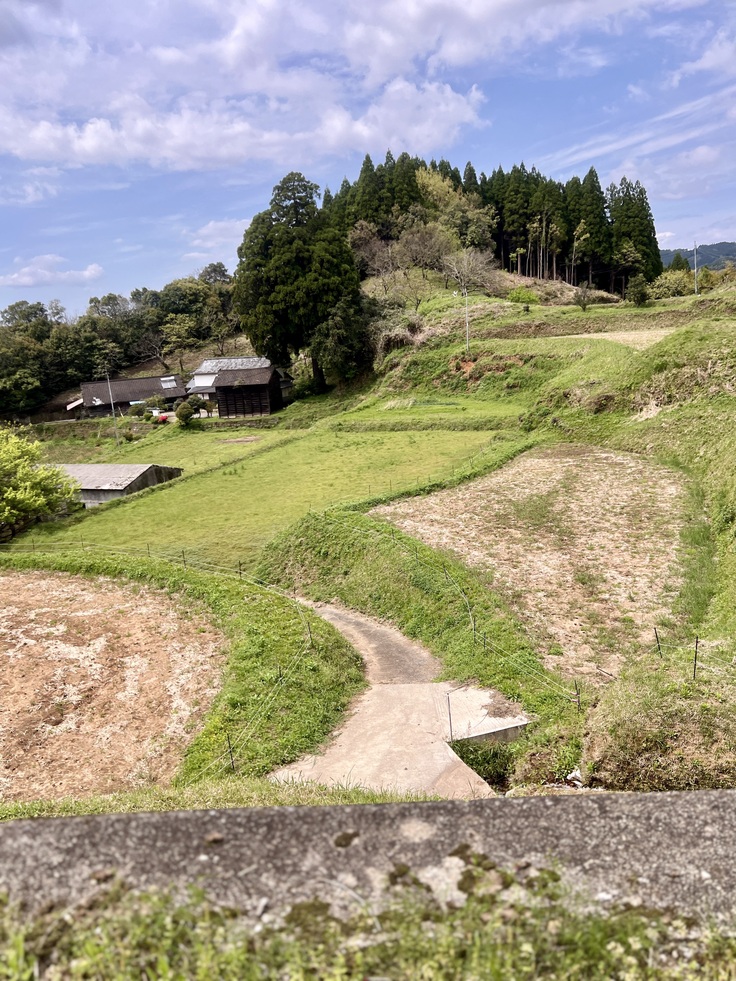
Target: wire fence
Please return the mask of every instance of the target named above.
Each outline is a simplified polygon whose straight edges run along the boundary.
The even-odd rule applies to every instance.
[[[200,771],[199,775],[215,770],[235,769],[235,755],[253,734],[274,703],[282,685],[293,677],[305,656],[314,646],[309,619],[303,605],[294,594],[247,572],[240,561],[235,567],[204,559],[183,547],[174,546],[164,549],[136,546],[110,546],[85,540],[81,534],[79,543],[38,543],[32,538],[29,546],[13,542],[13,553],[61,553],[94,550],[110,556],[130,556],[162,560],[193,570],[254,586],[293,604],[301,621],[302,641],[280,674],[279,678],[267,691],[260,705],[235,736],[227,733],[227,746]],[[440,575],[460,597],[467,612],[467,630],[472,644],[492,653],[499,664],[513,666],[513,671],[538,687],[558,697],[574,702],[581,712],[581,686],[576,680],[572,689],[533,659],[523,656],[523,652],[508,650],[493,641],[479,623],[471,599],[446,564],[427,560],[421,555],[419,544],[408,539],[391,526],[358,527],[334,510],[326,510],[318,515],[352,535],[389,543],[417,566],[434,575]],[[693,666],[693,679],[701,668],[714,672],[722,670],[707,662],[711,661],[731,670],[736,670],[736,664],[703,647],[696,638]],[[655,630],[656,643],[644,652],[666,659],[666,651],[676,651],[681,659],[685,649],[681,645],[663,644]],[[0,543],[0,550],[10,547]]]

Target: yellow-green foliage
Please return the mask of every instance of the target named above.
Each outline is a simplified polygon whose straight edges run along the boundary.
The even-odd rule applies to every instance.
[[[76,496],[76,484],[57,468],[40,464],[42,453],[40,446],[23,438],[4,428],[0,428],[0,535],[6,530],[10,531],[26,522],[43,516],[52,515],[73,504]]]

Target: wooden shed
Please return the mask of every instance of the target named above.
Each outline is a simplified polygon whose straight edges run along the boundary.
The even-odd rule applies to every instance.
[[[173,479],[181,475],[182,469],[154,464],[57,464],[58,467],[79,484],[79,499],[86,509],[106,502]]]
[[[224,418],[254,415],[268,415],[282,408],[283,404],[281,377],[276,368],[269,366],[221,371],[217,376],[214,385],[219,417]]]

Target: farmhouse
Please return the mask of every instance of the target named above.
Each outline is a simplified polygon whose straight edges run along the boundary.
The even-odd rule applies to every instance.
[[[226,418],[248,415],[267,415],[283,407],[284,397],[291,390],[292,378],[285,370],[277,368],[266,358],[255,357],[206,359],[194,373],[187,387],[188,394],[195,394],[217,401],[219,415]]]
[[[80,500],[86,509],[106,502],[173,479],[181,475],[182,469],[152,464],[57,464],[71,478],[80,484]]]
[[[154,396],[163,397],[169,409],[177,399],[185,398],[187,393],[182,378],[178,375],[132,378],[123,378],[81,383],[81,397],[67,405],[67,412],[82,407],[86,415],[101,416],[111,414],[111,394],[116,413],[123,414],[134,404],[141,403]]]

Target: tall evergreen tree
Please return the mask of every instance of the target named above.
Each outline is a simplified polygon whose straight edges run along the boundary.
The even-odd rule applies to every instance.
[[[393,171],[393,204],[402,213],[408,212],[412,206],[418,204],[421,199],[421,193],[417,184],[416,173],[419,168],[425,166],[423,161],[416,157],[412,158],[404,151],[397,159]]]
[[[525,259],[528,246],[528,230],[531,219],[529,184],[529,173],[523,163],[519,165],[514,165],[509,173],[505,188],[503,218],[505,234],[509,250],[509,266],[512,271],[521,272],[526,266]]]
[[[343,309],[360,303],[358,274],[344,234],[328,222],[317,206],[318,186],[306,180],[300,173],[290,173],[275,188],[269,209],[256,215],[247,230],[238,252],[240,261],[236,272],[235,305],[240,315],[243,329],[257,352],[277,363],[289,362],[291,356],[308,347],[316,329],[329,318],[339,302]],[[318,360],[313,354],[313,368],[316,382],[324,384],[324,376]]]
[[[606,211],[606,200],[595,169],[592,166],[581,183],[580,207],[581,217],[585,222],[588,237],[581,255],[588,259],[588,271],[587,280],[592,286],[594,279],[594,273],[604,267],[609,268],[613,249],[611,228]]]
[[[357,180],[352,187],[349,197],[347,213],[348,219],[351,226],[361,220],[371,222],[377,225],[381,223],[383,216],[383,212],[381,196],[381,182],[378,176],[370,155],[366,154]]]
[[[645,189],[639,181],[632,182],[624,176],[618,185],[610,184],[607,193],[607,204],[612,226],[613,252],[620,252],[624,242],[630,243],[641,258],[642,267],[641,271],[649,283],[662,273],[663,267],[652,214]]]
[[[462,184],[463,190],[466,195],[477,194],[475,195],[480,195],[480,186],[475,169],[469,160],[465,167]]]
[[[505,202],[507,179],[502,167],[498,166],[487,179],[483,174],[480,183],[482,205],[494,207],[498,217],[496,231],[496,240],[498,244],[498,257],[501,267],[505,269],[508,251],[505,227]]]

